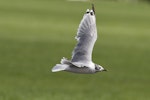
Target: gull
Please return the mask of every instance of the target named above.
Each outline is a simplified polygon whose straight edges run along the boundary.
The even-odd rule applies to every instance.
[[[96,20],[95,13],[94,4],[92,4],[92,9],[87,9],[86,12],[83,17],[79,25],[78,31],[77,32],[77,36],[75,38],[77,41],[78,42],[75,47],[72,53],[72,59],[70,60],[64,57],[61,59],[60,64],[56,64],[52,69],[52,73],[53,72],[65,71],[70,72],[84,74],[92,74],[98,72],[107,71],[103,67],[97,64],[93,63],[92,58],[92,53],[94,45],[97,39],[97,35]]]

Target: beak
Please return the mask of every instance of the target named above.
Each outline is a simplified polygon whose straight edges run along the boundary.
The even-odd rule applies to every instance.
[[[101,70],[104,71],[108,71],[105,69]]]

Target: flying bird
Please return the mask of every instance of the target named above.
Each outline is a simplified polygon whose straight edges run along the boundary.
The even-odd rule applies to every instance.
[[[95,13],[94,4],[92,4],[92,9],[87,9],[86,12],[83,17],[79,25],[78,31],[77,32],[77,36],[75,38],[77,41],[77,43],[72,53],[72,59],[70,60],[64,57],[62,58],[60,64],[56,64],[52,69],[52,72],[64,71],[76,73],[86,74],[90,74],[98,72],[107,71],[103,67],[97,64],[93,63],[92,58],[92,53],[94,45],[97,39],[97,35],[96,20]]]

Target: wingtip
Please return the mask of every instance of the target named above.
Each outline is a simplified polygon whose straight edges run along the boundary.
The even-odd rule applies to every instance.
[[[92,9],[95,15],[95,8],[93,2],[92,4]]]

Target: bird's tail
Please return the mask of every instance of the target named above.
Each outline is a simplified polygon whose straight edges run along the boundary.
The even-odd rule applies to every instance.
[[[57,64],[52,68],[52,72],[56,72],[66,70],[69,66],[71,64],[70,60],[67,60],[67,58],[63,57],[60,62],[62,64]]]
[[[65,70],[70,66],[66,64],[55,64],[57,65],[52,68],[52,72],[64,71]]]

